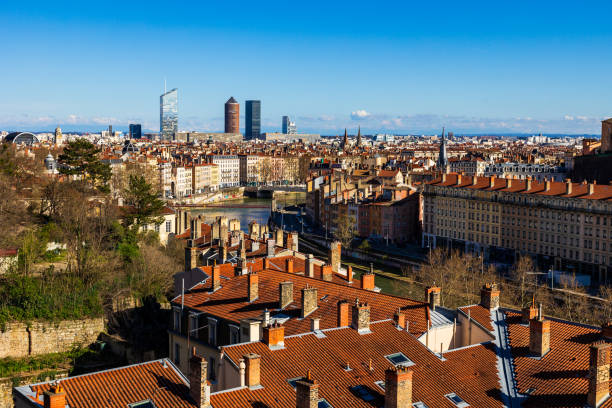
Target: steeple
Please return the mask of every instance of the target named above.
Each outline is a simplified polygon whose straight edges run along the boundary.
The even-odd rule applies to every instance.
[[[448,159],[446,147],[445,130],[444,126],[443,129],[441,141],[439,154],[438,161],[438,167],[441,172],[447,173],[448,171]]]
[[[349,148],[348,147],[348,139],[347,130],[345,127],[345,131],[342,144],[343,149]]]
[[[356,145],[358,147],[360,147],[362,143],[361,133],[360,131],[360,127],[359,125],[357,138]]]

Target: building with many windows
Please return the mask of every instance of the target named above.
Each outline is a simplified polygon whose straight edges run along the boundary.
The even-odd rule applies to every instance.
[[[225,104],[225,133],[240,133],[239,126],[239,111],[240,111],[238,102],[231,96]]]
[[[175,133],[178,132],[178,89],[174,88],[160,96],[160,136],[161,140],[173,140]]]
[[[261,128],[261,101],[257,100],[247,100],[245,104],[245,130],[244,134],[246,140],[256,139],[260,138]]]
[[[542,267],[592,274],[593,279],[603,282],[608,280],[608,274],[612,269],[612,186],[581,183],[509,179],[490,177],[474,177],[451,173],[442,175],[424,186],[422,246],[433,248],[442,245],[471,252],[482,253],[487,257],[503,260],[511,260],[521,254],[528,254],[536,258]]]
[[[235,187],[240,185],[240,160],[238,155],[213,155],[209,157],[210,162],[218,165],[219,177],[219,187],[222,188]]]
[[[142,138],[142,128],[141,124],[129,124],[129,135],[130,139],[138,139]]]
[[[504,178],[509,178],[526,179],[530,177],[534,180],[541,181],[545,181],[546,179],[554,181],[564,181],[567,176],[567,170],[565,167],[542,164],[520,163],[496,163],[492,164],[487,164],[484,170],[484,174],[480,174],[478,175],[493,176]]]

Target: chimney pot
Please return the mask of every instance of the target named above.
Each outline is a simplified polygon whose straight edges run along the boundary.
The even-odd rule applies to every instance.
[[[533,319],[537,318],[538,314],[538,310],[535,306],[535,303],[531,305],[526,307],[522,309],[522,323],[525,324],[529,324],[529,322]]]
[[[375,286],[375,275],[372,273],[364,273],[361,278],[361,288],[363,289],[370,290],[374,290]]]
[[[347,268],[347,281],[350,283],[352,283],[353,279],[353,273],[352,266],[348,265]]]
[[[289,273],[294,273],[294,263],[292,258],[288,258],[287,260],[286,258],[286,272]]]
[[[530,334],[529,339],[529,349],[532,354],[538,357],[543,357],[550,349],[550,320],[545,320],[540,317],[540,318],[530,320],[529,325]]]
[[[43,392],[43,404],[44,408],[65,408],[66,404],[66,393],[59,382],[54,385],[47,391]]]
[[[402,329],[406,328],[406,318],[404,313],[399,309],[398,310],[394,316],[394,321],[395,323],[398,328]]]
[[[440,306],[441,291],[441,287],[429,286],[425,288],[425,302],[428,303],[430,308],[435,310],[436,307]]]
[[[263,329],[263,335],[264,343],[267,344],[270,349],[280,348],[284,348],[284,327],[278,323],[273,324],[268,326]]]
[[[318,408],[319,400],[319,385],[317,381],[313,379],[309,370],[305,377],[301,380],[296,382],[296,408]]]
[[[320,330],[320,319],[318,318],[312,318],[311,321],[311,331],[316,331]]]

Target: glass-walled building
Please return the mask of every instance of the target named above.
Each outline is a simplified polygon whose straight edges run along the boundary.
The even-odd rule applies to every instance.
[[[261,101],[257,100],[246,100],[245,119],[245,139],[248,140],[260,138],[261,128]]]
[[[176,132],[178,132],[178,90],[175,88],[160,96],[160,136],[161,140],[172,140]]]

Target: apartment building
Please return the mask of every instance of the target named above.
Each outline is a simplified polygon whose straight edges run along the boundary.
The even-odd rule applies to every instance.
[[[240,184],[244,186],[255,186],[259,185],[261,177],[260,169],[263,158],[261,155],[244,154],[239,156],[240,164]]]
[[[192,194],[200,194],[210,192],[217,191],[219,187],[218,172],[218,165],[210,163],[205,163],[201,164],[193,164],[192,168]]]
[[[240,185],[240,160],[238,155],[211,155],[209,158],[209,162],[217,165],[219,174],[219,184],[220,188],[236,187]]]
[[[477,175],[494,176],[501,178],[526,179],[530,177],[532,180],[543,181],[547,180],[556,181],[564,181],[567,177],[567,168],[560,166],[556,166],[545,164],[517,163],[492,163],[494,164],[489,164],[484,168],[484,172]]]
[[[469,159],[452,158],[448,160],[450,172],[463,173],[466,175],[472,175],[483,176],[485,169],[489,163],[481,158],[473,158]]]
[[[521,254],[534,255],[540,264],[560,270],[587,273],[600,282],[609,281],[608,275],[612,269],[612,186],[581,183],[525,180],[466,176],[451,173],[442,175],[424,186],[422,246],[434,248],[443,245],[491,256],[495,259],[510,260]]]
[[[172,193],[176,198],[180,198],[188,196],[192,194],[192,167],[180,166],[173,166],[172,169],[172,176],[171,189]]]

